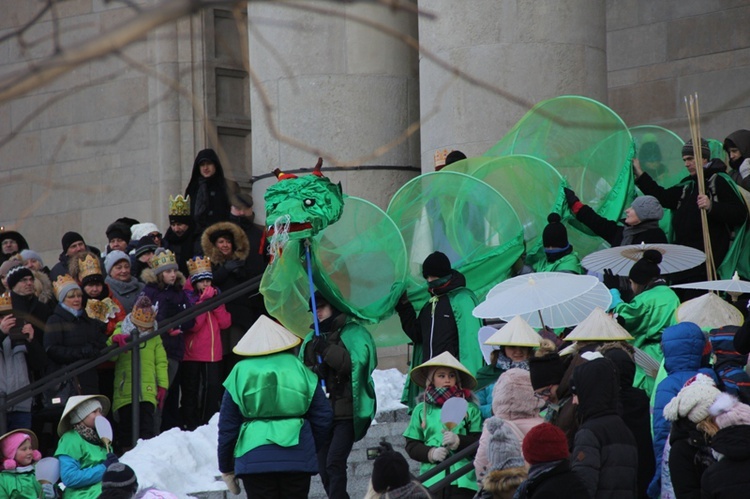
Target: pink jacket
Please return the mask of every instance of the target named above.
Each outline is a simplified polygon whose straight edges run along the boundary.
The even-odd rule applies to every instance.
[[[185,353],[183,361],[204,362],[217,362],[222,360],[222,345],[220,331],[227,328],[231,325],[231,316],[223,304],[213,310],[196,316],[194,328],[185,333]],[[194,303],[198,305],[210,297],[202,296]],[[188,291],[191,301],[196,298],[197,292]]]
[[[511,423],[510,425],[519,441],[519,447],[528,431],[535,426],[545,421],[538,415],[544,403],[534,396],[534,391],[531,385],[529,372],[523,369],[515,368],[504,372],[495,384],[493,391],[493,416]],[[489,442],[492,436],[487,429],[487,422],[485,422],[474,462],[477,479],[480,483],[488,470],[490,459],[488,452]]]

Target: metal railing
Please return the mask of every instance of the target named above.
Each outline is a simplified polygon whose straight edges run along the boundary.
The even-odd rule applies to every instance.
[[[479,446],[478,440],[452,455],[418,477],[416,478],[421,484],[430,479],[447,470],[462,459],[469,458],[475,454]],[[470,460],[467,464],[456,470],[448,474],[439,481],[430,486],[427,490],[433,495],[451,484],[452,482],[470,472],[474,469],[473,460]]]
[[[139,335],[133,335],[132,340],[124,346],[118,347],[114,345],[102,350],[102,354],[96,358],[79,360],[43,377],[37,381],[25,387],[8,394],[0,391],[0,434],[6,433],[7,425],[7,409],[44,392],[75,376],[95,367],[100,364],[129,351],[133,350],[132,362],[133,412],[133,446],[137,443],[140,423],[137,399],[140,395],[140,382],[136,383],[140,375],[140,367],[138,351],[137,347],[153,338],[167,333],[181,324],[226,303],[258,291],[262,276],[257,276],[218,295],[199,304],[187,309],[159,324],[159,328],[147,334]]]

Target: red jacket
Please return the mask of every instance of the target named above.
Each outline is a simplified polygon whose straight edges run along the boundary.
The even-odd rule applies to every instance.
[[[183,361],[204,362],[217,362],[222,360],[222,347],[220,331],[231,326],[231,316],[223,304],[213,310],[199,315],[195,319],[195,326],[185,333],[185,353]],[[185,289],[193,302],[198,305],[209,298],[205,293],[199,297],[197,292],[192,290],[192,286],[186,282]]]

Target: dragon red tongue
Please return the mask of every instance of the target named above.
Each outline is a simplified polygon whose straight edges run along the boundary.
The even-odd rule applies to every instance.
[[[289,232],[296,232],[311,229],[312,227],[311,223],[307,222],[302,223],[291,223],[289,226]],[[274,235],[275,231],[274,226],[269,226],[267,233],[267,237],[270,237]]]

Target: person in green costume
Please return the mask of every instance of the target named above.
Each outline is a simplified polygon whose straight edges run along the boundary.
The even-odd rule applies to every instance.
[[[102,395],[85,395],[69,397],[57,428],[60,439],[55,454],[60,464],[60,478],[65,487],[62,499],[95,499],[100,495],[102,479],[107,467],[119,460],[113,453],[108,453],[96,431],[94,422],[97,416],[106,415],[110,407],[110,401]]]
[[[53,484],[46,483],[44,487],[37,481],[35,474],[35,463],[41,459],[41,455],[38,450],[38,439],[32,431],[24,429],[17,429],[0,436],[0,450],[2,461],[0,471],[0,497],[11,499],[37,498],[54,499],[55,495]]]
[[[550,213],[547,219],[548,224],[543,231],[542,238],[546,259],[537,262],[534,269],[535,272],[561,272],[577,274],[584,274],[583,270],[581,266],[578,254],[573,251],[573,247],[568,240],[566,227],[562,224],[560,215],[556,213]]]
[[[226,390],[223,397],[218,425],[218,462],[222,477],[231,493],[240,494],[238,479],[242,479],[248,499],[286,498],[293,499],[307,498],[312,475],[318,473],[317,452],[327,444],[332,424],[333,413],[315,374],[303,364],[291,350],[301,343],[301,339],[267,317],[262,315],[250,328],[233,349],[234,353],[244,358],[235,365],[224,383]]]
[[[421,475],[453,453],[457,452],[478,441],[482,428],[479,407],[474,403],[471,389],[476,385],[476,381],[470,371],[447,351],[412,369],[409,377],[418,385],[425,388],[424,400],[418,404],[412,414],[409,424],[403,434],[406,439],[406,451],[411,458],[422,463],[420,469]],[[474,469],[468,473],[458,478],[443,490],[442,498],[472,498],[478,489]],[[452,397],[461,397],[469,400],[466,415],[453,429],[446,429],[441,420],[441,413],[444,403]],[[460,460],[448,469],[426,481],[424,485],[428,487],[455,471],[470,463],[473,456]]]
[[[473,375],[485,364],[477,338],[478,331],[481,326],[481,321],[473,316],[472,312],[479,302],[473,292],[466,287],[466,280],[463,274],[451,268],[450,260],[444,253],[434,252],[425,259],[422,266],[422,273],[427,282],[431,297],[417,316],[414,308],[404,293],[395,308],[399,316],[403,330],[415,345],[411,365],[420,364],[446,351],[461,361]],[[418,387],[407,378],[402,401],[412,410],[415,406]]]
[[[329,498],[349,498],[347,491],[347,460],[354,442],[363,439],[376,413],[376,399],[372,373],[377,365],[376,345],[369,332],[352,318],[333,307],[320,292],[316,290],[315,299],[320,335],[316,337],[314,330],[307,335],[300,351],[300,359],[325,382],[325,387],[334,416],[333,429],[330,442],[318,453],[318,457],[321,480]]]
[[[613,312],[618,316],[618,321],[634,338],[632,344],[650,356],[659,364],[662,360],[661,337],[663,329],[676,323],[675,312],[680,304],[679,298],[660,275],[659,263],[663,260],[661,253],[655,250],[646,250],[641,259],[634,264],[630,271],[629,276],[634,297],[629,303],[621,302],[614,305]],[[654,379],[646,374],[641,367],[637,366],[633,386],[643,389],[650,396],[655,386]]]

